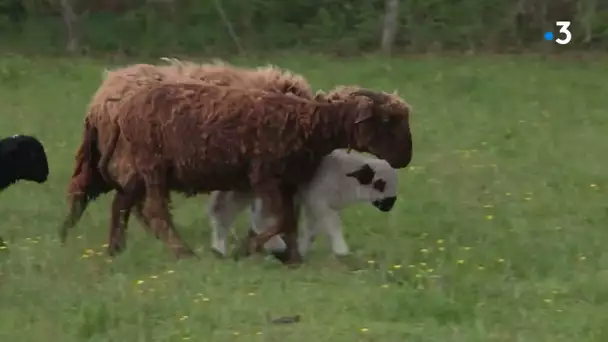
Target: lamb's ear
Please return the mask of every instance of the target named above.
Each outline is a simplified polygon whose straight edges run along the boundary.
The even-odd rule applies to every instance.
[[[352,177],[356,179],[362,185],[367,185],[371,184],[373,179],[375,175],[375,171],[367,164],[364,164],[364,165],[352,172],[346,174],[347,177]]]
[[[380,192],[384,192],[386,188],[387,182],[382,179],[376,179],[378,180],[374,181],[372,187],[376,190]]]
[[[357,114],[355,122],[355,124],[357,124],[364,121],[369,119],[372,118],[373,114],[373,104],[372,102],[368,100],[363,100],[365,101],[360,101],[358,105],[357,106]]]

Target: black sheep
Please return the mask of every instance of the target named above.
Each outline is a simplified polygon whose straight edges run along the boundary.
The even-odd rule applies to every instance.
[[[14,135],[14,136],[6,138],[0,140],[0,192],[20,180],[33,181],[39,183],[43,183],[48,179],[49,171],[47,157],[41,142],[34,137],[25,135]]]
[[[25,180],[43,183],[47,180],[49,171],[47,158],[42,144],[35,137],[24,135],[14,135],[14,136],[6,138],[0,140],[0,192],[20,180]],[[6,247],[5,243],[0,236],[0,248],[2,249]]]

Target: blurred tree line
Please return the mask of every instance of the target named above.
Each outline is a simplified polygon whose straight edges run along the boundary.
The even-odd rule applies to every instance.
[[[55,52],[65,50],[76,53],[91,52],[118,52],[126,54],[174,54],[185,53],[214,54],[281,49],[296,49],[320,51],[347,55],[352,53],[381,50],[385,52],[480,51],[512,52],[538,49],[561,50],[565,48],[604,50],[608,49],[608,0],[289,0],[14,0],[0,0],[0,48],[23,48],[38,52]],[[554,23],[559,20],[571,21],[572,42],[566,47],[543,42],[544,31],[558,31]]]

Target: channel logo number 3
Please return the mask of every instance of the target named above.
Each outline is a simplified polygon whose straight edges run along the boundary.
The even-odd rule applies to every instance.
[[[557,21],[555,26],[559,27],[558,36],[555,40],[555,42],[561,45],[563,45],[567,44],[571,41],[572,37],[572,35],[570,31],[569,30],[571,23],[570,21]]]

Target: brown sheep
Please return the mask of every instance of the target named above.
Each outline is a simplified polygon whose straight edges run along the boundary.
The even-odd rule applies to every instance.
[[[244,255],[256,251],[273,236],[284,232],[286,247],[286,264],[301,263],[297,248],[297,231],[293,197],[299,185],[310,180],[323,156],[338,148],[350,148],[371,153],[386,160],[394,168],[405,168],[412,158],[412,143],[409,125],[410,106],[398,96],[366,90],[339,89],[330,96],[319,95],[317,100],[309,100],[287,94],[194,82],[190,83],[162,83],[141,89],[125,103],[115,121],[116,131],[98,167],[105,179],[118,179],[120,184],[112,204],[110,248],[114,250],[123,239],[125,220],[120,213],[143,201],[142,214],[157,236],[169,246],[178,258],[195,254],[181,239],[173,226],[169,209],[169,192],[173,190],[191,195],[217,190],[252,191],[277,221],[264,224],[269,229],[243,245]],[[107,163],[115,152],[120,160],[121,170],[108,170]]]
[[[92,98],[85,119],[83,140],[75,156],[76,164],[68,189],[68,199],[70,210],[60,229],[60,237],[62,242],[66,241],[68,229],[76,225],[90,202],[113,188],[113,184],[103,180],[97,168],[97,164],[103,151],[103,146],[106,146],[112,121],[118,112],[117,107],[136,90],[148,84],[171,80],[175,81],[196,79],[216,82],[228,85],[239,85],[292,93],[301,97],[310,98],[314,96],[311,87],[303,77],[271,65],[254,69],[239,68],[217,60],[212,63],[200,65],[190,62],[164,58],[170,65],[157,66],[149,64],[137,64],[115,70],[105,70],[103,82]],[[136,206],[136,214],[138,218],[143,219]]]

